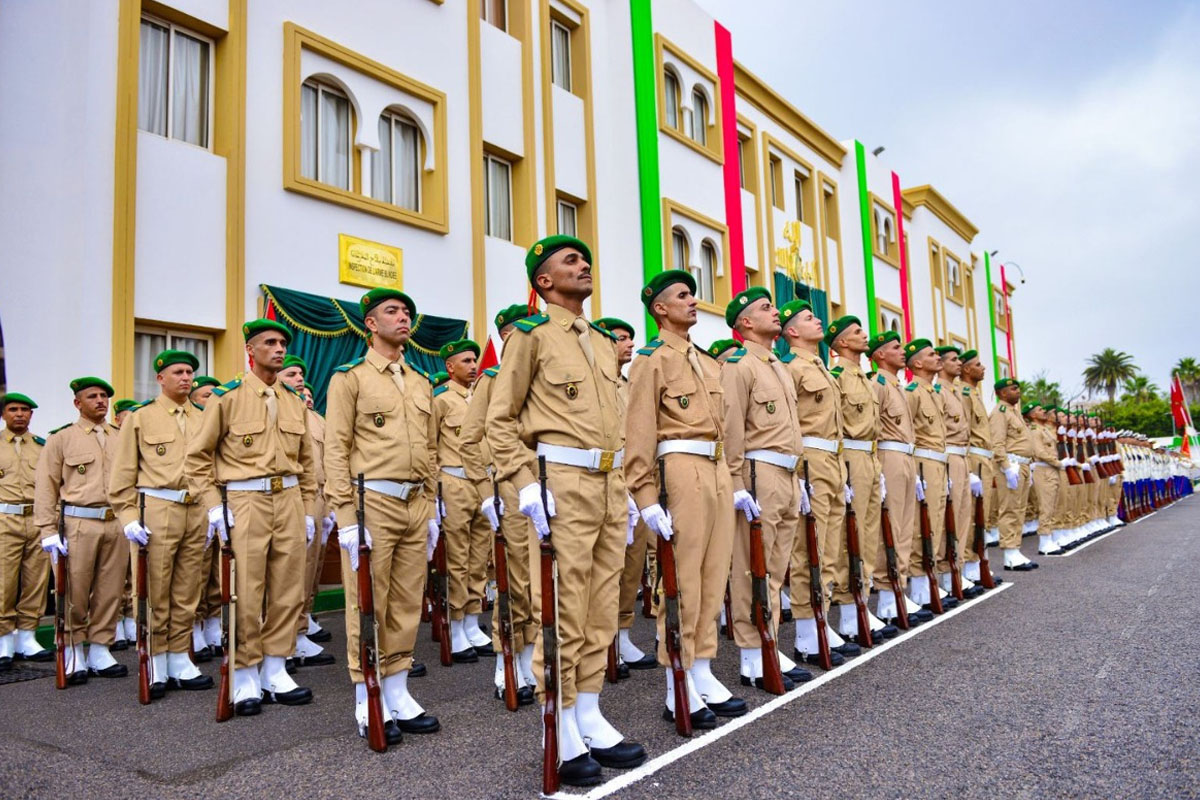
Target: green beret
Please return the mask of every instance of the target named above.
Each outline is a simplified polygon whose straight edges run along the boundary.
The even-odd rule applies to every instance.
[[[78,393],[89,388],[98,387],[104,390],[110,398],[114,395],[115,391],[111,385],[102,379],[95,377],[88,376],[72,380],[69,385],[73,393]]]
[[[365,315],[378,305],[389,299],[395,299],[404,304],[408,311],[410,320],[415,321],[417,314],[415,303],[406,293],[390,288],[379,287],[366,292],[360,300],[363,315]]]
[[[729,350],[738,348],[740,345],[735,339],[721,339],[714,342],[708,347],[707,352],[714,357],[717,357]]]
[[[910,341],[904,346],[906,361],[911,359],[926,348],[932,348],[932,343],[929,339],[923,338],[918,338]]]
[[[17,403],[25,405],[34,410],[38,407],[36,403],[26,395],[18,393],[12,392],[0,396],[0,412],[9,404]]]
[[[800,299],[795,299],[783,305],[779,310],[781,323],[784,327],[803,311],[806,310],[812,311],[812,306],[808,301]]]
[[[895,331],[889,330],[881,333],[877,334],[870,339],[867,352],[869,357],[878,349],[891,341],[900,342],[900,335]]]
[[[1037,403],[1031,403],[1026,403],[1022,405],[1021,410],[1022,415],[1029,415],[1031,411],[1040,407]]]
[[[517,303],[509,306],[498,313],[494,320],[496,327],[498,331],[508,325],[513,323],[518,320],[529,316],[529,312],[528,305],[524,303]]]
[[[285,356],[281,369],[286,369],[297,366],[301,368],[301,371],[305,374],[307,374],[308,370],[306,362],[299,356],[289,354]]]
[[[684,283],[694,295],[696,293],[697,285],[694,278],[689,272],[679,269],[670,269],[653,276],[641,291],[641,298],[648,311],[656,297],[669,286],[678,283]]]
[[[994,387],[995,392],[998,392],[1010,386],[1020,386],[1020,382],[1013,378],[1004,378],[995,382]]]
[[[309,392],[315,395],[315,390],[311,384],[307,382],[306,381],[303,385]]]
[[[765,287],[750,287],[734,296],[726,308],[725,315],[725,320],[729,328],[734,328],[739,315],[752,303],[763,298],[771,300],[771,294]]]
[[[193,392],[200,388],[208,386],[215,387],[220,386],[221,382],[212,376],[196,375],[193,380],[191,390]]]
[[[467,339],[463,339],[448,343],[442,346],[439,351],[439,357],[444,360],[452,356],[460,354],[467,351],[472,351],[478,357],[480,353],[479,345],[473,341]]]
[[[198,368],[199,364],[198,358],[190,352],[179,350],[170,350],[161,351],[155,358],[153,364],[155,374],[170,366],[177,364],[187,364],[194,370]]]
[[[628,332],[631,338],[636,337],[636,331],[630,324],[618,318],[612,317],[605,317],[594,320],[594,324],[603,330],[611,332],[618,330],[624,330]]]
[[[439,371],[431,375],[429,379],[433,387],[436,387],[448,381],[449,377],[448,373],[444,371]]]
[[[258,335],[270,331],[274,331],[282,334],[285,339],[285,343],[290,343],[292,336],[291,331],[284,325],[274,320],[266,319],[257,319],[244,323],[242,330],[245,341],[249,342],[253,338]]]
[[[861,321],[856,317],[852,315],[846,315],[839,318],[830,324],[826,332],[824,339],[826,345],[831,347],[836,338],[853,324],[857,324],[861,326]]]
[[[593,261],[589,247],[576,237],[564,235],[553,235],[544,238],[535,243],[528,251],[525,260],[529,281],[532,283],[535,272],[553,253],[566,247],[572,247],[578,250],[589,264]]]
[[[120,413],[131,409],[138,405],[137,401],[127,398],[123,398],[117,400],[113,405],[113,409],[115,413]]]
[[[961,357],[962,349],[954,345],[943,345],[935,348],[935,352],[939,355],[945,355],[946,353],[953,352],[957,354]]]
[[[963,351],[960,356],[960,359],[964,364],[969,361],[973,359],[978,357],[978,351],[973,349],[968,349],[970,350]]]

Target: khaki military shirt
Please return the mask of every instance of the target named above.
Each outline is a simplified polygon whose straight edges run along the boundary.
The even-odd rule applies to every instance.
[[[11,430],[4,428],[0,435],[0,503],[11,504],[27,504],[32,502],[34,497],[35,474],[38,461],[46,440],[27,431],[19,437],[21,441],[19,455],[14,441],[17,437]]]
[[[943,404],[946,445],[964,447],[969,446],[970,436],[970,423],[961,390],[954,383],[941,383],[939,395]]]
[[[674,440],[722,441],[724,434],[724,403],[720,365],[698,349],[690,340],[664,330],[659,337],[640,350],[631,367],[628,406],[626,410],[626,443],[625,471],[627,487],[640,509],[658,502],[658,473],[655,453],[658,442]],[[689,352],[694,353],[702,375],[698,375],[689,360]]]
[[[794,381],[797,395],[797,415],[802,434],[836,441],[842,439],[842,415],[840,389],[835,378],[826,367],[819,354],[794,347],[781,359]]]
[[[874,442],[878,438],[879,428],[879,401],[866,374],[856,362],[836,365],[831,371],[840,391],[843,426],[843,434],[846,439]]]
[[[954,389],[964,398],[964,405],[969,428],[969,446],[986,450],[992,450],[992,436],[987,412],[982,397],[981,390],[977,387],[972,387],[960,378],[954,382]]]
[[[1030,427],[1031,435],[1034,441],[1035,459],[1055,467],[1060,467],[1061,463],[1057,457],[1056,438],[1055,428],[1035,423]]]
[[[437,465],[448,467],[463,467],[461,440],[461,432],[469,406],[470,390],[450,379],[433,390],[433,417],[436,434]]]
[[[109,485],[109,499],[122,525],[138,520],[138,487],[177,490],[187,489],[184,466],[188,441],[199,431],[202,413],[186,402],[181,406],[161,394],[150,402],[133,410],[126,418],[117,437],[112,463],[112,475]],[[179,416],[184,419],[184,431],[179,426]]]
[[[324,417],[312,409],[308,409],[308,418],[309,430],[313,445],[314,476],[316,481],[318,494],[322,494],[325,481],[324,454],[324,444],[326,425]]]
[[[876,376],[873,386],[879,405],[880,416],[879,441],[894,441],[912,444],[915,438],[912,415],[906,398],[906,394],[897,376],[882,369]]]
[[[462,422],[460,440],[462,464],[468,478],[475,486],[481,501],[493,498],[493,487],[491,478],[494,468],[491,448],[486,435],[486,416],[499,366],[490,367],[479,374],[472,389],[466,414]]]
[[[803,448],[798,422],[795,383],[784,366],[772,351],[756,343],[748,341],[729,358],[721,371],[721,381],[724,392],[726,430],[724,452],[731,474],[734,491],[747,490],[741,474],[746,452],[759,449],[774,451],[781,454],[802,456]]]
[[[944,407],[941,394],[932,383],[918,378],[905,387],[905,394],[912,418],[916,447],[929,449],[941,453],[945,451],[946,437]]]
[[[505,346],[504,366],[497,375],[487,413],[488,434],[499,479],[512,481],[515,486],[524,487],[536,481],[535,448],[540,443],[586,449],[614,451],[624,448],[624,419],[616,393],[620,377],[613,336],[589,324],[586,332],[595,357],[595,367],[588,362],[573,322],[580,317],[563,307],[548,303],[546,313],[520,320]]]
[[[361,472],[367,480],[422,482],[431,497],[436,489],[436,431],[433,424],[431,386],[423,375],[400,359],[404,389],[402,393],[393,378],[388,359],[372,347],[362,359],[335,369],[328,389],[325,440],[325,496],[341,527],[356,524],[356,479]]]
[[[58,522],[57,509],[59,500],[75,506],[109,507],[108,488],[110,480],[111,460],[119,430],[115,425],[105,422],[96,425],[81,417],[76,422],[52,432],[46,442],[36,470],[34,524],[48,535],[56,531]],[[105,433],[103,445],[96,433],[97,429]]]
[[[220,504],[218,485],[234,481],[277,476],[297,476],[306,515],[313,516],[316,490],[312,439],[308,429],[308,410],[301,396],[280,381],[269,387],[253,372],[247,372],[241,379],[217,388],[207,403],[198,434],[189,440],[184,470],[189,491],[210,509]],[[269,425],[266,395],[268,387],[276,396],[277,419],[274,425]]]
[[[990,416],[994,460],[1001,469],[1009,467],[1007,455],[1011,454],[1028,458],[1034,457],[1033,442],[1026,424],[1017,409],[1003,401],[999,401]]]

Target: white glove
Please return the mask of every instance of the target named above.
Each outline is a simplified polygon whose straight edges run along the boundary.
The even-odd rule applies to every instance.
[[[953,485],[952,479],[948,477],[946,482],[947,488],[947,492],[948,496],[952,491]]]
[[[1091,471],[1091,466],[1089,463],[1085,462],[1081,464],[1079,464],[1079,465],[1082,470],[1087,471]]]
[[[673,522],[669,513],[656,503],[641,510],[640,515],[650,529],[667,541],[673,537]]]
[[[974,473],[969,473],[970,491],[973,496],[978,497],[982,497],[984,489],[983,483],[979,476]]]
[[[881,503],[886,499],[887,494],[886,481],[884,476],[882,472],[881,472],[879,477],[880,481],[880,485]]]
[[[924,501],[926,497],[925,492],[925,482],[918,476],[915,480],[915,495],[918,502]]]
[[[67,541],[62,538],[56,533],[41,540],[41,545],[44,551],[49,553],[53,564],[56,565],[60,554],[64,556],[68,555],[68,548]]]
[[[1109,485],[1114,487],[1117,483],[1117,476],[1114,475],[1109,478]]]
[[[1003,471],[1006,477],[1006,483],[1009,490],[1016,490],[1019,482],[1019,472],[1018,468],[1014,466],[1010,466]]]
[[[1066,435],[1066,430],[1065,426],[1060,425],[1057,429],[1057,434],[1062,435]]]
[[[339,528],[338,535],[339,546],[346,551],[352,571],[357,572],[359,564],[359,525],[353,525],[346,528]],[[372,540],[368,529],[362,528],[363,538],[368,550],[372,548]]]
[[[755,499],[748,491],[742,490],[736,490],[733,496],[733,502],[735,509],[744,513],[749,522],[760,515],[761,511]]]
[[[311,545],[316,531],[315,521],[313,517],[307,514],[305,517],[306,543],[307,545]]]
[[[428,525],[427,556],[427,561],[432,560],[435,548],[437,546],[440,533],[440,526],[437,520],[429,520]]]
[[[212,542],[214,533],[218,534],[222,542],[228,542],[229,536],[229,531],[226,526],[226,522],[223,513],[223,506],[219,505],[209,509],[208,514],[209,525],[207,535],[207,541],[206,546]],[[235,523],[232,509],[227,511],[228,521],[228,528],[234,527]]]
[[[811,513],[811,507],[810,488],[803,479],[798,479],[799,496],[798,501],[798,511],[802,516]]]
[[[327,544],[330,535],[333,529],[336,525],[336,518],[334,512],[331,511],[326,517],[322,518],[321,547],[324,548]]]
[[[503,500],[499,500],[499,515],[497,512],[495,500],[492,496],[482,502],[480,509],[482,514],[488,521],[493,532],[498,531],[500,526],[500,517],[505,511]]]
[[[147,545],[149,536],[151,532],[136,520],[131,522],[124,527],[124,533],[127,539],[131,542],[143,546]]]
[[[844,496],[846,504],[851,504],[853,500],[854,496],[854,492],[852,487],[848,484],[844,484]]]
[[[628,517],[626,546],[632,546],[634,539],[634,533],[637,523],[640,518],[640,513],[635,502],[630,494],[627,493],[627,511]]]
[[[1066,434],[1068,438],[1072,438],[1073,439],[1077,437],[1077,433],[1074,428],[1067,430]]]
[[[546,504],[543,508],[540,484],[535,482],[523,487],[519,492],[519,508],[520,512],[530,518],[533,523],[539,539],[543,539],[550,533],[548,519],[555,516],[555,509],[554,498],[548,488],[546,492]]]

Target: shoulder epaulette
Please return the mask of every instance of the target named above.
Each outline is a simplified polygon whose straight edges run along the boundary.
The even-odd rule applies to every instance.
[[[617,336],[616,338],[615,334],[599,326],[594,322],[589,322],[590,327],[594,330],[598,331],[614,341],[616,341]]]
[[[963,386],[962,389],[962,395],[965,396],[969,396],[971,395],[971,391],[969,386]]]
[[[547,314],[542,313],[520,319],[513,323],[518,329],[526,333],[530,332],[550,319]]]
[[[500,367],[501,366],[497,365],[485,369],[482,374],[495,378],[499,373]]]
[[[202,412],[204,411],[204,407],[194,402],[190,403],[194,406],[193,407]]]
[[[1002,403],[998,404],[997,409],[1002,413],[1004,412],[1006,408],[1006,404],[1005,403]]]
[[[938,393],[940,393],[942,388],[942,384],[937,384],[935,385],[934,386],[934,391]]]
[[[644,347],[638,349],[637,354],[649,356],[658,348],[663,344],[663,340],[660,338],[651,339]]]
[[[875,373],[875,379],[878,384],[887,387],[887,382],[884,376],[880,373]]]
[[[913,381],[905,387],[906,391],[913,392],[918,388],[918,382]]]
[[[732,355],[727,358],[726,363],[737,363],[748,353],[744,347],[739,347]]]
[[[34,435],[33,440],[36,444],[41,445],[45,445],[46,440],[40,436]]]
[[[787,364],[794,360],[796,357],[794,353],[789,352],[780,357],[781,363]]]
[[[436,397],[445,392],[449,390],[449,383],[444,383],[439,386],[435,387],[432,392],[433,396]]]
[[[411,369],[419,375],[424,378],[432,384],[432,378],[431,374],[415,364],[408,363],[407,367]]]
[[[218,387],[214,388],[213,394],[219,397],[239,387],[243,383],[239,377]]]
[[[303,400],[303,395],[297,390],[289,384],[283,383],[285,389],[297,397]]]
[[[129,409],[130,412],[134,412],[150,405],[153,403],[153,398],[136,404]]]
[[[334,368],[333,372],[346,372],[365,361],[365,356],[353,360],[345,364],[340,365]]]
[[[53,435],[66,429],[70,427],[74,423],[68,423],[64,425],[49,431],[48,435]]]
[[[840,376],[844,370],[843,366],[839,365],[830,369],[830,373],[835,377]]]

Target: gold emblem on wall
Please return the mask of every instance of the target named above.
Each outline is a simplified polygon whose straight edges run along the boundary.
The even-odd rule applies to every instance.
[[[801,254],[802,229],[800,220],[791,220],[783,226],[782,236],[789,246],[774,249],[774,261],[776,266],[784,271],[787,276],[794,282],[803,283],[809,286],[815,286],[816,261],[803,262]]]

